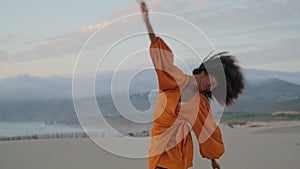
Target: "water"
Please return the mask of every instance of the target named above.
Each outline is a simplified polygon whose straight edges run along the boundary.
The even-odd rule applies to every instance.
[[[13,121],[0,121],[0,137],[11,137],[22,136],[45,135],[61,134],[74,133],[83,133],[84,131],[80,125],[70,125],[58,123],[50,124],[47,125],[44,121],[38,121],[40,122],[32,121],[19,122]],[[145,130],[151,130],[151,124],[140,125],[129,123],[124,120],[119,118],[115,118],[115,120],[108,119],[111,121],[111,127],[117,131],[112,133],[107,127],[102,127],[102,125],[97,125],[85,126],[86,131],[90,131],[100,133],[106,136],[121,135],[126,135],[129,133],[137,133],[141,132]]]
[[[61,124],[56,124],[46,125],[44,121],[38,122],[29,122],[31,121],[24,122],[7,121],[3,122],[0,122],[0,137],[7,137],[22,136],[43,135],[48,134],[52,134],[61,133],[59,134],[68,133],[76,133],[81,132],[83,131],[80,126],[69,125]]]

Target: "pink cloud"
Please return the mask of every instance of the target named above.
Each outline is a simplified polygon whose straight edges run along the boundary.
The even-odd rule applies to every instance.
[[[196,0],[197,3],[199,7],[203,7],[203,6],[205,2],[205,0]]]

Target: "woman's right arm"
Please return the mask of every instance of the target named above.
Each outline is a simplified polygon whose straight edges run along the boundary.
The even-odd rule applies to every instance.
[[[143,14],[143,18],[147,28],[150,40],[151,40],[151,44],[155,44],[157,38],[153,30],[149,20],[148,11],[147,7],[145,3],[145,2],[142,1],[141,4],[141,9]]]
[[[173,89],[185,86],[188,82],[189,80],[189,76],[184,74],[179,68],[174,65],[174,56],[172,51],[168,46],[161,38],[156,36],[149,21],[147,5],[143,2],[141,2],[141,9],[143,13],[143,18],[148,30],[148,34],[149,36],[151,41],[150,50],[151,59],[155,68],[158,77],[159,87],[160,90],[164,90]]]

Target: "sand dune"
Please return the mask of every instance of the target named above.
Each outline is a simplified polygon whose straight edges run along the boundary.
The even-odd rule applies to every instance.
[[[31,140],[8,141],[0,142],[0,168],[3,169],[90,169],[122,169],[147,168],[147,159],[132,159],[120,157],[109,153],[101,149],[88,138],[79,138],[75,139],[53,139]],[[225,126],[221,126],[226,147],[226,151],[223,157],[219,160],[221,165],[222,169],[236,169],[240,168],[247,169],[287,169],[298,168],[300,165],[299,156],[300,158],[300,122],[291,123],[265,127],[257,127],[253,128],[246,126],[236,128],[232,128]],[[211,169],[209,161],[200,157],[197,144],[195,147],[194,169]]]

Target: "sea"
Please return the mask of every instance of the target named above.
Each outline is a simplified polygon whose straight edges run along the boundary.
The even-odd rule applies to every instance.
[[[45,121],[4,121],[0,122],[0,137],[9,137],[24,136],[39,135],[54,134],[61,133],[59,134],[70,133],[78,133],[83,132],[82,128],[78,125],[70,125],[51,122],[50,123]]]
[[[146,124],[141,124],[137,125],[132,123],[124,122],[124,120],[116,120],[118,121],[116,124],[115,120],[112,125],[115,131],[111,133],[111,130],[106,127],[99,127],[95,128],[95,126],[87,127],[86,126],[84,131],[81,125],[58,123],[54,122],[40,121],[0,121],[0,138],[6,138],[27,136],[42,135],[49,135],[64,134],[81,133],[85,133],[91,131],[95,131],[102,134],[106,136],[126,135],[130,133],[138,133],[151,130],[152,123]]]

